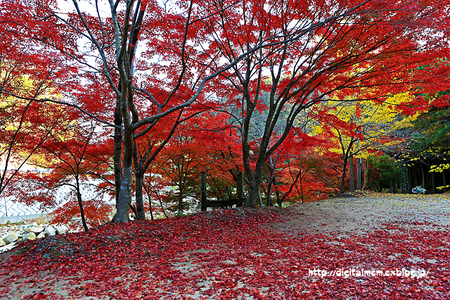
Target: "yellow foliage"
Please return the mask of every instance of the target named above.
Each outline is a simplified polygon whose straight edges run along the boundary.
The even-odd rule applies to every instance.
[[[348,97],[342,101],[338,99],[332,99],[319,104],[318,108],[323,108],[327,109],[328,113],[333,114],[341,120],[358,126],[365,139],[360,140],[355,143],[355,136],[346,135],[340,128],[330,127],[333,134],[331,138],[336,143],[336,148],[330,150],[333,152],[342,153],[343,149],[347,149],[353,143],[351,153],[357,153],[354,157],[368,158],[370,146],[378,142],[383,138],[400,129],[407,128],[412,126],[412,121],[418,117],[419,113],[413,116],[405,116],[400,114],[396,107],[401,104],[407,103],[411,100],[412,96],[409,92],[395,95],[391,95],[387,100],[381,103],[374,101],[359,101],[357,95]],[[317,123],[311,127],[311,135],[320,135],[324,130],[324,125]],[[389,141],[382,140],[381,143],[386,146],[398,144],[400,142],[395,140]]]
[[[442,190],[448,188],[446,189],[450,188],[450,185],[444,185],[446,186],[441,186],[437,187],[437,189]]]
[[[432,165],[430,168],[429,172],[432,172],[441,173],[445,170],[449,169],[450,168],[450,164],[447,163],[447,164]]]

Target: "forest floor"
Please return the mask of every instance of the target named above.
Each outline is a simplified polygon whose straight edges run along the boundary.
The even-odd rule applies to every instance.
[[[0,299],[360,299],[450,299],[450,196],[446,194],[436,195],[412,195],[367,193],[337,197],[317,202],[299,204],[286,208],[242,208],[200,213],[190,216],[162,220],[134,222],[120,225],[105,225],[92,231],[26,242],[0,256]]]

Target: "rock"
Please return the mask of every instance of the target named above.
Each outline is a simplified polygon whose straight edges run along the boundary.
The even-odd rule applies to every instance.
[[[171,212],[167,210],[165,211],[168,218],[172,218],[176,216]]]
[[[56,226],[56,233],[59,235],[61,235],[67,232],[68,230],[67,226],[63,225],[59,225],[61,226]]]
[[[46,236],[44,232],[43,232],[39,233],[39,235],[37,237],[38,239],[43,238]]]
[[[12,233],[12,232],[8,234],[1,239],[7,244],[5,245],[7,245],[12,243],[18,240],[18,236],[14,233]]]
[[[0,248],[0,253],[2,253],[6,251],[10,250],[16,247],[17,245],[17,243],[11,243],[7,245]]]
[[[23,241],[28,240],[32,240],[36,239],[36,236],[34,232],[32,232],[24,234],[22,239]]]
[[[55,229],[51,226],[49,226],[45,228],[44,232],[45,236],[54,236],[56,233]]]
[[[2,240],[4,239],[0,239],[0,247],[2,247],[6,245],[6,243]]]
[[[28,229],[30,230],[30,231],[36,234],[38,234],[43,231],[44,231],[44,227],[40,226],[34,226]]]

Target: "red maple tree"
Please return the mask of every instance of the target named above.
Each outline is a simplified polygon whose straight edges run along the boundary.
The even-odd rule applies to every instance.
[[[117,203],[114,222],[127,222],[133,193],[133,158],[138,140],[166,117],[176,119],[177,113],[195,103],[215,99],[214,109],[231,108],[237,112],[234,116],[238,123],[242,152],[242,162],[249,188],[246,205],[253,206],[259,198],[264,166],[289,135],[299,115],[312,105],[325,99],[343,99],[357,90],[361,98],[383,100],[387,94],[416,89],[418,93],[444,90],[448,85],[448,65],[441,62],[448,57],[448,1],[415,1],[405,0],[393,2],[369,0],[351,1],[344,0],[320,1],[312,5],[307,1],[288,2],[280,1],[181,1],[167,7],[156,1],[133,1],[102,7],[102,0],[88,12],[79,1],[72,1],[68,14],[59,10],[57,1],[27,1],[15,0],[0,4],[2,23],[9,36],[5,44],[18,41],[34,51],[33,61],[48,58],[48,66],[57,74],[51,81],[62,98],[48,96],[44,99],[28,96],[29,100],[57,102],[75,107],[87,115],[114,128],[114,167]],[[257,139],[252,133],[254,120],[258,113],[264,116],[257,126],[262,134]],[[2,88],[2,92],[13,95],[14,91]]]

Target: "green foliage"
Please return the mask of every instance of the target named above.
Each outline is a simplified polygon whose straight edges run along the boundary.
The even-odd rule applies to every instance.
[[[433,148],[444,149],[448,149],[450,144],[450,117],[449,96],[450,90],[446,91],[437,93],[434,97],[426,96],[427,100],[431,102],[431,106],[429,110],[421,115],[414,123],[414,126],[416,133],[411,144],[411,150],[422,151]]]
[[[369,189],[374,190],[382,191],[383,188],[393,188],[397,186],[404,180],[404,175],[402,169],[399,164],[395,159],[386,155],[384,156],[373,156],[368,158],[369,162],[369,169],[368,173],[369,181]]]
[[[414,165],[414,161],[420,159],[427,162],[430,166],[429,173],[442,173],[447,172],[450,167],[448,160],[450,156],[450,90],[445,91],[436,93],[435,95],[424,95],[424,99],[430,103],[429,109],[418,117],[414,122],[414,133],[409,145],[411,150],[407,161],[409,166]],[[444,182],[442,186],[438,186],[436,190],[446,190],[449,186]]]
[[[450,108],[439,110],[440,111],[429,112],[424,116],[418,120],[420,122],[416,125],[422,129],[419,133],[414,136],[414,141],[410,147],[414,150],[421,150],[433,148],[440,148],[444,147],[448,148],[448,145],[450,145]]]

